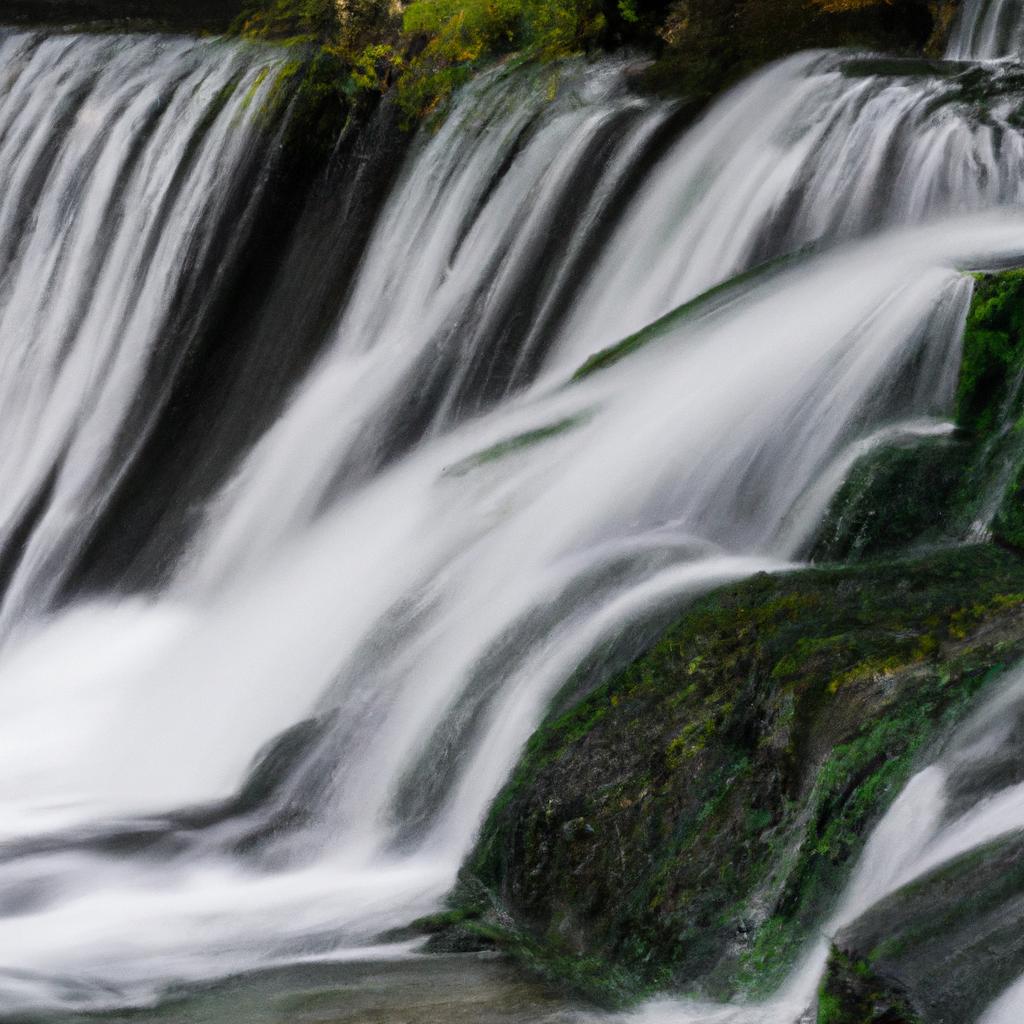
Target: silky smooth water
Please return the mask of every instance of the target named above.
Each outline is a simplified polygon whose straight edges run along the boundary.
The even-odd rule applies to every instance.
[[[357,963],[415,956],[412,947],[382,944],[382,933],[438,906],[522,746],[576,666],[612,637],[647,626],[717,583],[797,564],[853,458],[886,436],[948,429],[970,282],[960,271],[1021,259],[1023,139],[998,102],[982,122],[948,79],[883,79],[822,53],[792,57],[736,89],[685,132],[673,105],[632,96],[618,62],[492,71],[462,94],[439,132],[418,139],[386,205],[329,345],[219,493],[159,584],[65,599],[64,578],[146,435],[175,397],[171,295],[202,296],[217,286],[215,250],[234,205],[230,184],[266,151],[261,110],[279,58],[272,50],[175,40],[8,35],[0,40],[0,214],[13,226],[0,274],[0,356],[5,362],[0,514],[7,568],[0,645],[0,1003],[5,1011],[113,1011],[232,974],[322,960]],[[699,304],[630,358],[572,383],[583,359],[733,274],[798,249],[801,256],[754,275],[721,301]],[[846,897],[849,914],[881,892],[875,862],[898,866],[883,822]],[[765,1018],[806,1000],[821,963],[813,957]],[[675,1019],[712,1020],[742,1010],[671,1005]],[[201,265],[208,287],[177,289]],[[907,794],[890,815],[919,813]]]
[[[1020,58],[1024,52],[1024,7],[1016,0],[966,0],[961,6],[947,50],[947,57],[956,60],[998,60],[1006,58]]]

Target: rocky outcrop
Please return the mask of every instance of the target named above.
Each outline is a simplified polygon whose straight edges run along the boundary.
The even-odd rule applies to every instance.
[[[978,275],[964,336],[953,432],[943,436],[907,437],[871,451],[856,464],[834,501],[812,552],[817,560],[844,564],[739,583],[699,599],[645,656],[569,709],[563,700],[531,741],[513,778],[495,802],[455,897],[472,924],[547,971],[610,1002],[663,986],[719,997],[762,994],[773,989],[826,919],[873,823],[984,687],[1024,652],[1024,562],[1020,557],[1024,503],[1024,272]],[[967,953],[953,964],[946,937],[936,945],[928,929],[949,889],[940,874],[923,889],[908,889],[840,935],[822,996],[822,1021],[850,1024],[964,1021],[970,1016],[942,1016],[931,989],[963,1015],[983,993],[965,979],[989,971],[999,982],[1024,966],[1013,943],[988,942],[1004,924],[1009,900],[955,929],[944,917],[942,927]],[[1023,778],[1018,744],[950,780],[950,805],[970,806],[990,781]],[[593,359],[580,373],[594,372],[660,336],[657,325]],[[977,885],[987,892],[1008,852],[995,850],[952,871],[980,864]],[[882,934],[908,938],[899,955],[876,956]],[[958,547],[988,524],[996,543]],[[984,965],[988,946],[999,950],[991,966]],[[694,314],[685,306],[666,320]]]
[[[957,0],[678,0],[669,7],[660,32],[666,44],[657,64],[647,73],[650,85],[707,97],[767,62],[806,48],[845,47],[910,56],[941,56],[958,6]]]
[[[914,560],[759,577],[701,598],[643,657],[568,711],[550,717],[532,739],[514,776],[496,801],[466,868],[459,897],[485,923],[504,930],[510,945],[591,993],[612,1001],[664,985],[719,996],[767,991],[782,977],[808,936],[826,917],[867,832],[938,736],[963,713],[986,683],[1024,651],[1024,564],[1014,554],[978,545]]]
[[[820,997],[819,1024],[900,1024],[957,1024],[977,1020],[982,1011],[1024,972],[1024,836],[1017,833],[970,852],[893,893],[840,932],[836,939]]]

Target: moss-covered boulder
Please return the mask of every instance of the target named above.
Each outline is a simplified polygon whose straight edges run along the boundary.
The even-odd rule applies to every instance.
[[[879,902],[837,935],[820,996],[819,1024],[872,1024],[876,1021],[905,1021],[909,1024],[959,1024],[976,1020],[983,1010],[1024,972],[1024,837],[1019,832],[991,843],[938,868]],[[900,1008],[904,1016],[872,1016],[867,1013],[870,1006]]]
[[[700,598],[646,655],[566,712],[553,715],[534,735],[510,783],[496,801],[463,873],[460,899],[506,930],[511,945],[597,996],[619,1001],[652,986],[671,986],[718,996],[765,991],[781,979],[804,942],[828,913],[869,828],[899,790],[933,738],[961,715],[985,681],[1024,650],[1024,563],[1008,552],[977,545],[916,560],[756,577]]]
[[[945,436],[903,437],[870,450],[855,465],[832,502],[809,556],[815,561],[839,561],[888,556],[938,544],[991,535],[997,542],[1024,549],[1024,270],[975,275],[974,292],[964,331],[962,356],[954,416],[955,433]]]
[[[981,510],[996,539],[1015,547],[1024,548],[1024,270],[980,277],[965,334],[963,367],[958,398],[958,420],[974,432],[982,450],[974,477],[985,504]]]
[[[825,976],[818,995],[817,1024],[923,1024],[904,992],[889,981],[878,977],[872,970],[868,961],[854,960],[833,946],[830,954]]]
[[[832,502],[814,545],[812,559],[819,562],[843,562],[883,556],[956,540],[964,534],[967,524],[961,500],[961,491],[972,460],[973,447],[959,435],[907,438],[880,447],[858,460]]]

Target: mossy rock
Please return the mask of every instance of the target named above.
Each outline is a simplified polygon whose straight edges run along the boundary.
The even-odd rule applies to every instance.
[[[905,993],[888,981],[877,976],[866,961],[853,959],[833,946],[830,954],[825,976],[818,994],[817,1024],[924,1024],[910,1003]]]
[[[758,67],[786,55],[809,48],[841,47],[913,57],[941,56],[957,5],[956,0],[863,0],[852,4],[842,0],[677,0],[671,6],[660,35],[668,42],[655,65],[644,75],[647,86],[654,90],[710,97]]]
[[[33,26],[61,25],[78,27],[91,30],[131,30],[218,33],[225,31],[242,10],[242,0],[4,0],[0,14],[0,23]]]
[[[973,449],[960,437],[942,436],[911,439],[879,447],[858,460],[832,502],[810,556],[814,562],[841,562],[890,555],[958,539],[967,526],[958,496]]]
[[[819,1021],[862,1024],[876,1019],[855,1015],[850,978],[870,979],[869,987],[905,1008],[908,1024],[956,1024],[977,1019],[984,1009],[1024,972],[1024,835],[1016,833],[964,854],[883,899],[837,935],[822,991],[842,1010],[832,1017],[819,1015]]]
[[[462,876],[464,899],[505,932],[507,945],[598,998],[617,1002],[664,985],[717,997],[763,993],[781,981],[805,942],[830,911],[868,832],[937,736],[960,717],[983,685],[1024,651],[1024,563],[1009,552],[978,545],[911,560],[757,577],[699,599],[648,653],[569,710],[552,716],[533,736],[512,779],[496,800]]]
[[[1024,270],[974,275],[974,293],[964,329],[961,364],[955,399],[955,433],[945,437],[906,438],[877,447],[859,459],[834,498],[809,555],[816,561],[835,561],[888,556],[929,546],[977,537],[989,530],[999,543],[1024,549]]]
[[[980,276],[976,285],[975,297],[965,332],[963,365],[958,396],[958,421],[974,431],[984,449],[986,459],[977,476],[986,470],[1001,492],[991,525],[994,536],[1002,542],[1024,548],[1024,271],[1009,271],[1001,274]]]
[[[292,41],[301,40],[322,44],[326,44],[336,39],[341,31],[340,7],[336,0],[241,0],[237,3],[238,13],[233,28],[238,33],[254,39]]]

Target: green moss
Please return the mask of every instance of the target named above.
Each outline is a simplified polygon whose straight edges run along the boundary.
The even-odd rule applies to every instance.
[[[1024,466],[1013,473],[1009,486],[991,523],[993,535],[1001,541],[1020,549],[1024,549]]]
[[[280,132],[287,177],[298,173],[313,174],[325,165],[354,114],[358,113],[358,90],[352,80],[349,65],[339,53],[330,47],[301,43],[292,46],[290,58],[277,67],[261,111],[262,124],[268,132]]]
[[[608,0],[414,0],[404,9],[403,28],[406,36],[418,40],[396,78],[398,100],[411,115],[422,117],[435,113],[453,91],[484,64],[516,54],[521,58],[548,62],[591,51],[605,45],[641,39],[654,42],[659,15],[648,0],[625,0],[621,3]]]
[[[479,466],[503,459],[508,456],[563,434],[585,421],[584,416],[572,416],[543,427],[531,430],[499,442],[446,468],[445,475],[460,476]]]
[[[854,959],[833,946],[818,996],[817,1024],[923,1024],[922,1019],[903,994],[894,989],[891,984],[876,976],[870,964],[863,960]]]
[[[341,26],[338,4],[333,0],[250,0],[243,7],[234,27],[236,32],[249,38],[260,39],[270,39],[292,43],[302,42],[315,43],[325,43],[333,40],[340,34]]]
[[[908,561],[753,578],[698,600],[644,656],[575,706],[552,717],[531,739],[512,779],[492,808],[464,876],[484,888],[534,946],[552,955],[596,957],[617,971],[616,990],[639,993],[666,982],[720,996],[764,994],[780,980],[829,910],[869,831],[936,737],[962,716],[977,692],[1024,646],[1024,564],[998,549],[975,546]]]
[[[818,562],[880,557],[970,538],[990,526],[994,536],[1003,543],[1024,548],[1024,271],[1013,270],[1000,273],[974,275],[974,292],[963,335],[963,348],[954,409],[956,432],[953,436],[902,440],[874,449],[859,460],[834,498],[810,555]]]
[[[931,437],[906,440],[875,449],[857,462],[831,503],[810,555],[814,561],[843,561],[884,556],[959,539],[969,526],[969,518],[962,506],[959,492],[969,468],[973,448],[958,437]]]
[[[983,439],[988,438],[1001,427],[1007,402],[1014,398],[1024,361],[1024,270],[1015,270],[992,275],[975,275],[975,292],[965,329],[963,358],[957,391],[956,416],[958,426]]]
[[[410,930],[421,933],[428,934],[440,932],[447,928],[477,919],[480,915],[480,911],[475,908],[462,907],[435,913],[415,920],[408,926]]]

